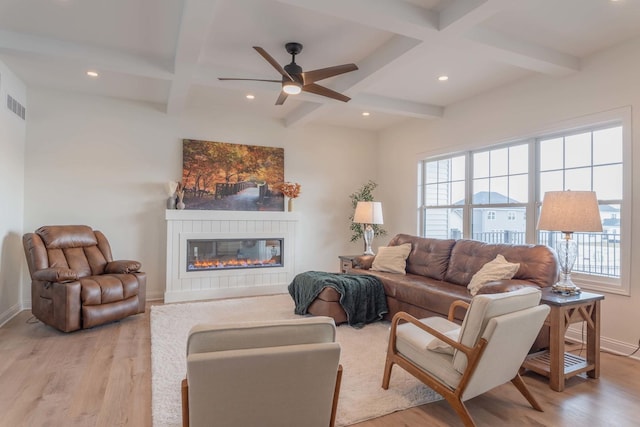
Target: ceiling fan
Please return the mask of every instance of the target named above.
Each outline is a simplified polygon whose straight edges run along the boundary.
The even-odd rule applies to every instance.
[[[354,64],[346,64],[303,72],[303,70],[295,61],[295,56],[302,51],[303,45],[295,42],[290,42],[285,45],[287,52],[292,55],[291,63],[283,67],[261,47],[254,46],[253,48],[282,75],[282,80],[238,78],[219,78],[219,80],[238,80],[261,81],[281,83],[282,90],[275,104],[282,105],[289,95],[295,95],[303,91],[327,97],[345,102],[349,102],[350,98],[342,94],[315,83],[317,81],[356,70],[359,68]]]

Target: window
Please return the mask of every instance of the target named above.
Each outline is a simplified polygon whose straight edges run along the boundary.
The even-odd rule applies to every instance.
[[[421,194],[421,205],[426,208],[423,212],[421,234],[443,239],[454,238],[461,238],[463,234],[463,213],[462,208],[466,202],[465,193],[465,180],[466,160],[465,156],[455,156],[436,160],[424,162],[421,170],[422,174],[420,196]]]
[[[531,243],[546,244],[552,247],[562,238],[561,232],[537,231],[536,224],[545,191],[576,190],[595,191],[599,202],[604,233],[573,233],[579,247],[579,256],[573,269],[574,280],[582,286],[591,289],[629,294],[629,242],[624,233],[630,225],[630,194],[625,182],[631,181],[630,166],[625,164],[630,157],[630,109],[626,108],[596,115],[567,125],[566,129],[525,140],[420,162],[420,204],[421,234],[427,237],[450,238],[468,238],[494,243]]]
[[[515,210],[523,210],[529,198],[528,191],[528,146],[525,142],[508,146],[472,152],[473,166],[471,184],[472,188],[471,217],[471,239],[494,243],[525,243],[525,220],[518,224],[514,223],[515,217]],[[482,215],[488,208],[492,208],[487,215],[488,222],[481,221]]]
[[[615,126],[602,129],[594,129],[557,137],[541,139],[538,143],[540,163],[540,198],[548,191],[574,190],[579,191],[595,191],[599,200],[600,210],[604,233],[574,233],[574,238],[578,244],[579,256],[573,268],[573,273],[583,273],[615,278],[620,277],[620,253],[619,218],[623,187],[623,149],[622,126]],[[538,238],[539,242],[554,246],[562,236],[560,232],[545,232],[541,231]]]

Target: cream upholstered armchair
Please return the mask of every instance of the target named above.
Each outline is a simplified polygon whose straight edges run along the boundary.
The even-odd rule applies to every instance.
[[[187,344],[187,377],[182,383],[183,426],[268,427],[303,426],[312,427],[330,427],[334,423],[342,370],[339,365],[340,347],[335,341],[335,325],[333,319],[326,316],[264,323],[246,323],[219,325],[197,325],[190,331]]]
[[[519,375],[519,370],[550,309],[547,305],[539,305],[541,294],[539,290],[530,287],[511,292],[475,296],[469,304],[461,301],[453,302],[449,312],[449,320],[437,316],[419,320],[403,312],[396,314],[392,321],[388,351],[382,387],[388,389],[393,365],[397,364],[443,396],[458,414],[466,426],[476,426],[463,402],[507,382],[511,381],[535,409],[543,411]],[[451,321],[455,310],[461,306],[468,309],[461,326]]]
[[[40,226],[34,233],[26,233],[23,237],[23,245],[31,277],[32,312],[34,316],[46,324],[65,332],[92,327],[140,313],[145,311],[146,274],[140,271],[141,265],[139,261],[123,260],[113,260],[110,245],[104,234],[85,225]]]

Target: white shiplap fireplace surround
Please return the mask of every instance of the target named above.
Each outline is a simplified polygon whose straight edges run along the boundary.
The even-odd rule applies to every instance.
[[[300,218],[299,213],[293,212],[212,211],[198,210],[167,210],[165,216],[167,223],[167,258],[165,303],[240,296],[262,295],[286,292],[287,286],[296,274],[296,234]],[[280,267],[253,269],[239,269],[199,271],[187,271],[186,264],[187,239],[241,239],[276,238],[284,239],[283,253],[284,265]]]

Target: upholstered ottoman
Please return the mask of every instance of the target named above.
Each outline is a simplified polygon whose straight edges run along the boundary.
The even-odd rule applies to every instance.
[[[381,320],[388,311],[384,287],[378,278],[370,275],[360,275],[340,274],[316,271],[308,271],[295,276],[288,289],[295,303],[294,314],[303,315],[318,315],[332,317],[336,324],[345,323],[357,328],[374,321]]]
[[[340,294],[334,289],[330,287],[325,287],[318,295],[314,301],[310,304],[307,310],[309,314],[316,316],[325,316],[332,317],[334,320],[336,325],[347,322],[347,315],[346,313],[340,304]]]

